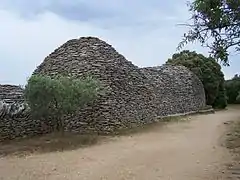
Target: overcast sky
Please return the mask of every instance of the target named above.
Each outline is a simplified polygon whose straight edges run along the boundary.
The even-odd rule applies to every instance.
[[[0,7],[0,84],[25,84],[27,79],[33,71],[43,60],[46,56],[59,46],[68,40],[74,38],[78,38],[82,36],[96,36],[112,44],[115,49],[122,54],[129,60],[140,67],[160,65],[164,63],[172,54],[176,52],[176,47],[186,29],[176,24],[185,22],[190,18],[186,4],[186,0],[171,0],[167,1],[153,0],[55,0],[0,0]],[[223,69],[225,74],[225,78],[229,78],[240,71],[240,59],[239,55],[232,55],[230,58],[231,66]],[[186,49],[194,50],[200,53],[207,55],[208,49],[201,48],[200,45],[191,45],[186,46]]]

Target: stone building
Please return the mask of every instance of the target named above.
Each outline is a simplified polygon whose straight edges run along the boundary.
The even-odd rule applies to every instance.
[[[166,65],[159,67],[139,68],[127,60],[110,45],[100,39],[93,37],[82,37],[84,38],[70,40],[55,50],[48,56],[44,60],[33,73],[53,76],[57,74],[67,74],[76,77],[76,78],[91,75],[100,80],[107,91],[105,95],[100,96],[93,105],[80,110],[74,117],[66,118],[66,131],[70,131],[84,133],[110,133],[120,129],[134,127],[153,122],[159,117],[181,113],[196,112],[205,105],[205,96],[203,86],[200,80],[190,71],[186,68],[181,66],[174,66]],[[41,127],[35,128],[38,131],[42,131],[42,125],[39,121],[37,124]],[[0,140],[1,138],[1,128],[5,127],[0,121]],[[21,126],[16,119],[11,121]],[[14,129],[14,124],[12,132],[20,130]],[[29,129],[23,134],[28,134]],[[36,123],[32,119],[32,124]],[[24,130],[24,127],[19,128]]]

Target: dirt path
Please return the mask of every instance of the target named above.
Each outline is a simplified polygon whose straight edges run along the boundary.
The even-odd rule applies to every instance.
[[[5,157],[0,159],[0,180],[95,180],[183,180],[212,180],[223,179],[224,173],[222,173],[222,169],[230,157],[227,150],[219,144],[220,140],[225,128],[224,122],[240,117],[239,110],[229,109],[231,110],[218,112],[213,114],[193,116],[189,122],[172,123],[163,127],[157,126],[150,131],[132,135],[117,138],[112,141],[91,147],[71,151],[50,153],[37,155],[33,155],[21,158],[17,157]]]

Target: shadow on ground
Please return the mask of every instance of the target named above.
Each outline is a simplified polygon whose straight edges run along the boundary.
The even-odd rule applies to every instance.
[[[170,117],[161,119],[151,124],[147,124],[139,127],[133,127],[129,129],[120,130],[115,132],[115,134],[105,135],[86,135],[72,134],[66,133],[63,135],[59,133],[55,133],[41,136],[40,137],[36,137],[13,140],[6,142],[0,142],[0,157],[9,156],[24,156],[35,153],[43,153],[64,151],[73,150],[98,144],[108,141],[112,140],[111,136],[112,137],[126,136],[141,133],[145,133],[150,132],[156,128],[161,128],[165,125],[172,122],[183,122],[189,120],[188,116],[183,117]]]
[[[72,150],[96,144],[100,142],[100,140],[102,140],[105,138],[95,135],[85,135],[69,134],[65,134],[63,135],[56,133],[52,134],[50,134],[39,137],[35,137],[16,140],[5,142],[0,143],[0,157],[11,155],[22,156],[27,155],[33,153],[45,153],[50,152],[61,151]]]
[[[231,121],[225,124],[229,126],[228,134],[227,132],[226,137],[226,142],[225,144],[226,146],[229,150],[230,151],[233,158],[232,163],[231,161],[228,165],[227,163],[227,172],[229,175],[228,179],[231,180],[240,179],[240,106],[234,105],[236,106],[229,106],[233,109],[238,109],[239,111],[239,118],[235,121]]]

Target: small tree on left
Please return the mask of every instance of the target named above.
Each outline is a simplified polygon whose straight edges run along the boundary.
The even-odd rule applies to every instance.
[[[64,118],[65,116],[74,114],[77,110],[94,101],[97,97],[100,90],[100,85],[98,81],[90,77],[82,79],[77,79],[70,77],[64,76],[60,76],[52,77],[40,75],[34,75],[29,79],[25,89],[24,96],[31,110],[33,117],[43,119],[50,119],[54,124],[54,129],[63,133],[65,125],[64,122]]]

